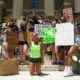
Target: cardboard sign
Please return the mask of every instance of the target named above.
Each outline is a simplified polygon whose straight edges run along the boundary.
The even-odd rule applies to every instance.
[[[56,26],[56,31],[57,29],[56,35],[55,44],[59,46],[65,46],[74,45],[74,25],[69,22],[68,23],[64,23],[58,24]]]
[[[42,31],[42,39],[44,44],[55,43],[55,31],[56,33],[55,28],[44,28]]]
[[[0,76],[4,76],[15,75],[19,73],[18,63],[18,59],[10,59],[8,60],[0,59]]]
[[[50,24],[35,24],[35,27],[34,32],[38,34],[38,37],[42,37],[42,33],[40,32],[44,29],[42,28],[51,28],[53,26]]]
[[[9,48],[14,48],[18,46],[18,37],[16,33],[12,32],[8,32],[7,35],[7,40]]]

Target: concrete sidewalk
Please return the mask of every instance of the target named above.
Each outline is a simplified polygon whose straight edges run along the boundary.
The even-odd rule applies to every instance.
[[[42,72],[45,73],[41,76],[36,76],[38,75],[32,76],[31,77],[28,71],[21,71],[20,70],[19,75],[15,75],[5,76],[0,76],[0,80],[80,80],[80,75],[76,75],[68,77],[63,77],[63,71],[46,71]]]

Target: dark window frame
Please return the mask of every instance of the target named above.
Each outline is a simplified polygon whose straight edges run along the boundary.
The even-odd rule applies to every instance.
[[[38,7],[38,3],[37,5],[38,1],[36,0],[30,0],[30,9],[37,9]]]

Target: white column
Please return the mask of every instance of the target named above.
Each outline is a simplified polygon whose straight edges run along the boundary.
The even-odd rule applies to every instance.
[[[74,0],[74,4],[75,12],[80,12],[80,0]]]
[[[13,0],[13,19],[16,19],[21,18],[19,17],[23,15],[23,0]],[[26,2],[26,4],[27,4],[27,3]]]
[[[54,0],[44,0],[45,7],[44,5],[45,14],[49,14],[47,15],[52,16],[54,15]]]

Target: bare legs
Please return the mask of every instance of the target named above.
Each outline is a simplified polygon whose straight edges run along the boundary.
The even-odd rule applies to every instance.
[[[60,59],[59,48],[58,46],[55,46],[55,57],[58,63],[60,63]]]
[[[77,50],[77,47],[75,46],[71,46],[68,52],[65,56],[65,66],[72,66],[72,57],[75,53],[76,55]]]
[[[67,53],[66,52],[64,59],[65,57],[65,65],[64,76],[69,76],[73,75],[72,68],[72,57],[75,53],[76,55],[77,50],[77,46],[74,45],[70,47]]]
[[[41,74],[41,63],[37,62],[39,63],[36,63],[30,62],[30,75],[34,75],[34,74],[36,70],[36,74],[39,75]]]
[[[20,60],[24,62],[26,58],[25,57],[27,54],[28,49],[27,51],[28,48],[25,46],[27,46],[26,43],[24,47],[24,45],[19,45],[20,56]]]
[[[55,49],[55,45],[51,45],[50,48],[51,46],[52,56],[52,61],[55,61],[56,59]]]

